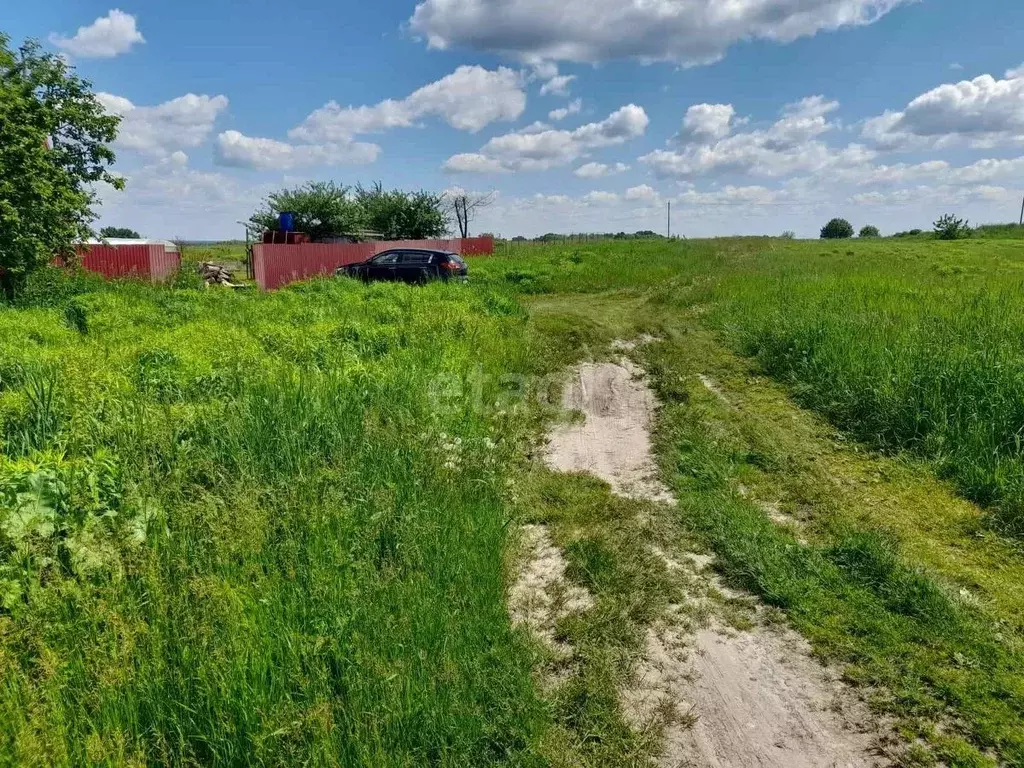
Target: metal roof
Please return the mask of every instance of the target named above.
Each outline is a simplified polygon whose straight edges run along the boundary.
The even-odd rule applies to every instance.
[[[173,242],[168,240],[141,238],[91,238],[84,242],[89,245],[129,246],[136,245],[164,245],[165,251],[178,252],[178,246]]]

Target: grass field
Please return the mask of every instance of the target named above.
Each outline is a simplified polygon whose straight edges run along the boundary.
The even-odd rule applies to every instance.
[[[625,729],[614,696],[653,612],[671,588],[627,523],[634,511],[597,484],[536,470],[531,459],[545,411],[510,396],[504,374],[548,375],[583,357],[605,354],[609,341],[648,333],[662,339],[639,353],[664,404],[656,435],[662,472],[681,500],[670,533],[715,552],[723,575],[776,608],[899,725],[913,764],[1024,765],[1024,554],[1024,449],[1018,436],[1024,421],[1023,240],[991,238],[948,243],[907,239],[833,243],[748,239],[512,246],[506,255],[472,261],[470,286],[361,285],[328,279],[267,295],[41,276],[20,305],[0,312],[0,764],[642,765],[646,748]],[[572,565],[569,575],[597,594],[598,609],[564,627],[581,653],[581,676],[552,702],[535,682],[536,648],[509,624],[504,605],[516,519],[550,522]],[[787,509],[799,527],[777,526],[756,499]],[[696,374],[715,377],[726,400],[706,391]]]
[[[952,479],[965,495],[991,509],[990,524],[1012,535],[1024,535],[1024,351],[1019,342],[1024,334],[1024,251],[1017,240],[970,240],[954,242],[883,240],[839,244],[750,239],[684,243],[592,244],[592,248],[523,248],[517,256],[485,266],[484,273],[525,293],[617,291],[655,291],[662,304],[707,305],[710,325],[723,332],[737,351],[757,358],[767,372],[791,385],[797,402],[819,411],[856,438],[883,450],[907,450],[931,460],[940,475]]]
[[[521,416],[441,406],[429,396],[438,376],[467,380],[478,372],[485,401],[495,395],[485,376],[544,364],[522,330],[526,318],[515,302],[438,285],[425,290],[326,281],[274,295],[162,289],[130,284],[92,288],[50,309],[0,309],[0,414],[4,448],[0,463],[0,763],[51,765],[97,763],[407,765],[529,763],[545,716],[531,685],[528,653],[509,627],[503,606],[507,471],[529,426]]]

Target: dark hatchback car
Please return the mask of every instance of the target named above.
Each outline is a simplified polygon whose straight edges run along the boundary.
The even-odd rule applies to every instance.
[[[357,278],[367,281],[379,280],[400,281],[413,284],[420,284],[435,280],[451,280],[466,281],[468,272],[467,264],[457,254],[438,250],[412,249],[395,249],[383,252],[364,262],[339,267],[336,271],[336,275]]]

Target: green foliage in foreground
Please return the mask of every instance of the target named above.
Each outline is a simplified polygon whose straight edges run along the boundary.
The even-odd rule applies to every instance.
[[[665,401],[660,438],[665,466],[671,470],[685,523],[716,551],[719,568],[732,584],[761,596],[769,605],[784,609],[790,619],[824,657],[843,663],[845,678],[875,692],[877,706],[899,718],[899,727],[908,739],[924,739],[944,763],[951,766],[994,766],[993,750],[1004,765],[1024,765],[1024,731],[1019,727],[1024,717],[1024,652],[1018,636],[1003,632],[927,574],[907,562],[897,544],[882,532],[852,528],[835,530],[825,541],[799,544],[792,531],[773,522],[755,503],[735,492],[738,469],[765,462],[745,440],[722,429],[699,403],[678,397],[685,367],[676,348],[660,344],[654,360],[655,380]]]
[[[931,459],[940,474],[953,480],[964,495],[992,509],[991,523],[1005,533],[1024,536],[1024,446],[1019,437],[1024,418],[1024,360],[1024,304],[1017,270],[1024,260],[1021,248],[978,247],[961,253],[934,241],[887,264],[894,254],[886,248],[845,258],[831,266],[794,254],[785,271],[772,280],[749,272],[722,285],[723,309],[715,316],[743,352],[757,357],[767,372],[791,385],[798,402],[821,412],[858,439],[889,451],[908,450]],[[867,262],[853,267],[854,258]]]
[[[530,659],[504,614],[502,566],[506,533],[505,470],[528,426],[521,412],[462,408],[464,401],[432,398],[432,387],[479,380],[482,403],[495,403],[498,373],[535,370],[545,357],[527,346],[519,307],[501,296],[437,284],[426,289],[325,280],[269,295],[112,285],[70,295],[63,306],[0,310],[0,764],[403,765],[531,764],[545,717],[530,680]]]

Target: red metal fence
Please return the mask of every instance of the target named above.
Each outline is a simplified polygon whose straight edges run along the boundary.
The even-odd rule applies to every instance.
[[[263,289],[275,289],[294,282],[315,276],[332,274],[338,267],[367,260],[378,253],[395,248],[426,248],[450,251],[468,256],[493,254],[493,238],[460,238],[443,240],[389,241],[343,244],[331,244],[311,243],[294,245],[274,244],[254,244],[252,253],[253,271],[257,284]]]
[[[109,278],[133,276],[157,281],[166,279],[180,267],[180,254],[168,250],[161,244],[125,245],[110,246],[92,244],[79,248],[80,262],[82,267],[90,271],[97,272]]]

